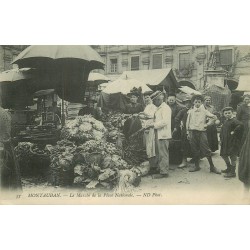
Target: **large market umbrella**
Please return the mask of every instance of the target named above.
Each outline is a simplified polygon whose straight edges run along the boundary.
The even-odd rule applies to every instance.
[[[94,86],[92,87],[98,87],[99,91],[100,90],[99,86],[104,83],[107,83],[111,80],[108,77],[100,73],[94,72],[90,72],[88,79],[88,86],[90,87]]]
[[[100,73],[94,72],[90,72],[88,79],[88,82],[98,82],[102,83],[110,81],[110,79],[106,76]]]
[[[87,45],[33,45],[28,47],[18,55],[12,63],[18,64],[19,67],[31,67],[31,64],[35,68],[43,67],[49,62],[53,63],[54,62],[65,61],[69,59],[73,59],[82,63],[87,62],[88,64],[88,68],[92,70],[95,69],[102,69],[104,64],[101,57],[94,49]]]
[[[32,104],[32,96],[33,90],[32,85],[28,85],[31,81],[32,77],[32,72],[34,72],[34,69],[28,68],[24,68],[20,69],[14,69],[5,71],[0,73],[0,91],[1,103],[2,107],[9,109],[12,108],[23,108],[27,106]]]
[[[134,79],[128,78],[119,78],[111,83],[102,91],[107,94],[121,93],[126,95],[127,94],[133,89],[136,88],[140,88],[142,89],[142,93],[151,92],[153,91],[145,84],[146,83]]]
[[[12,63],[16,64],[20,67],[32,67],[37,69],[35,76],[34,74],[33,83],[36,91],[44,89],[55,89],[60,98],[70,102],[79,103],[83,102],[86,85],[90,71],[94,69],[99,69],[103,68],[104,64],[99,54],[89,46],[85,45],[70,46],[68,45],[50,45],[46,46],[42,45],[34,45],[29,47],[20,53]]]

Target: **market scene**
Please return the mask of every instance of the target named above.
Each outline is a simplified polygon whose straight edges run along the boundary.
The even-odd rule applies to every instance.
[[[184,196],[184,192],[195,195],[200,195],[207,190],[218,194],[218,199],[222,196],[238,197],[249,203],[250,173],[250,157],[249,153],[250,139],[250,46],[168,45],[164,46],[102,45],[34,45],[30,46],[0,45],[0,144],[1,190],[28,192],[32,190],[70,190],[129,194],[134,192],[142,193],[150,190],[156,194],[173,192]]]

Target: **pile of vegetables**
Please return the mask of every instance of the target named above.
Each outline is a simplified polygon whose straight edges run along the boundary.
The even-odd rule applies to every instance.
[[[63,140],[58,142],[56,146],[50,146],[51,160],[50,171],[50,181],[52,185],[59,186],[64,186],[71,185],[89,188],[103,187],[106,188],[112,188],[116,185],[118,180],[119,170],[132,168],[122,158],[114,145],[108,142],[91,140],[79,146],[74,143],[67,140]]]
[[[75,120],[70,120],[66,121],[65,127],[62,130],[61,135],[61,139],[65,139],[73,141],[79,143],[83,143],[89,140],[101,140],[105,138],[106,129],[101,121],[99,121],[95,119],[90,115],[87,115],[83,116],[79,116],[74,119]]]
[[[51,165],[50,163],[50,183],[56,186],[64,186],[71,185],[89,188],[103,187],[108,188],[113,188],[118,182],[119,171],[122,170],[132,168],[122,157],[121,151],[119,149],[116,145],[105,140],[105,136],[107,131],[102,122],[95,119],[90,115],[86,115],[84,116],[80,116],[72,120],[67,121],[66,125],[61,134],[62,140],[58,142],[56,146],[46,146],[50,152]]]

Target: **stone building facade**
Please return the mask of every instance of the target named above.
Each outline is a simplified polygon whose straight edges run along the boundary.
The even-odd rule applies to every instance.
[[[129,70],[138,70],[155,69],[171,67],[173,70],[178,82],[187,82],[193,85],[197,90],[204,88],[206,81],[206,70],[208,69],[225,70],[225,78],[228,83],[234,83],[236,84],[240,75],[250,75],[250,46],[222,45],[217,46],[211,45],[127,45],[97,45],[93,47],[102,57],[106,65],[105,67],[104,74],[109,76],[111,80],[117,79],[122,72]]]
[[[0,72],[2,72],[6,70],[9,70],[15,67],[16,66],[11,64],[11,63],[20,52],[24,50],[24,49],[29,46],[23,45],[0,45]]]

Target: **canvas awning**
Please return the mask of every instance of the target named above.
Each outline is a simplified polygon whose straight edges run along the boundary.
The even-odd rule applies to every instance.
[[[144,82],[126,77],[126,79],[120,78],[115,81],[110,83],[103,91],[104,93],[108,94],[121,93],[125,95],[126,95],[134,88],[140,88],[142,89],[142,93],[151,92],[153,91],[144,83]]]
[[[179,87],[179,85],[177,81],[171,68],[166,68],[162,69],[143,70],[133,71],[126,71],[121,75],[121,79],[127,76],[128,78],[132,78],[145,83],[150,86],[168,86],[171,88],[175,88],[175,89]]]

